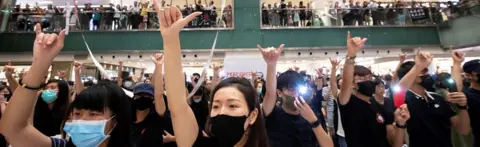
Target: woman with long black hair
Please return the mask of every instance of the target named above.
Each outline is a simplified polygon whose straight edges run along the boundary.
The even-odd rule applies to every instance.
[[[212,92],[210,101],[211,106],[206,125],[206,130],[216,141],[215,143],[221,146],[237,146],[264,147],[268,146],[268,140],[266,134],[263,117],[258,100],[258,95],[249,80],[241,78],[230,78],[221,82]],[[165,84],[167,91],[168,106],[171,114],[177,145],[181,147],[188,146],[192,146],[197,138],[199,128],[193,112],[186,101],[186,90],[182,72],[179,33],[184,26],[202,13],[196,12],[190,15],[185,18],[181,17],[181,12],[176,8],[161,9],[157,1],[154,1],[156,10],[160,17],[161,28],[161,32],[164,44],[165,64]]]
[[[42,133],[47,136],[54,136],[60,134],[60,127],[67,108],[70,102],[70,98],[68,82],[61,80],[52,79],[47,82],[46,86],[43,91],[39,94],[37,102],[35,107],[33,121],[33,126]]]

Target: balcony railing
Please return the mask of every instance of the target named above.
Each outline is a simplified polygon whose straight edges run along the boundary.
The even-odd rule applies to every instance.
[[[289,8],[285,9],[265,8],[261,10],[262,17],[261,18],[262,27],[265,29],[280,28],[300,28],[323,27],[341,27],[345,26],[356,27],[370,27],[393,26],[429,26],[437,24],[444,21],[447,17],[443,9],[432,8],[361,8],[339,9],[333,9],[329,8],[321,9],[299,9]]]
[[[49,13],[48,11],[42,12],[36,12],[25,10],[20,11],[22,12],[9,12],[8,26],[7,27],[6,32],[20,32],[33,31],[35,23],[40,23],[45,31],[58,31],[67,27],[69,27],[70,31],[131,31],[154,30],[159,30],[159,23],[157,15],[155,11],[126,12],[122,11],[112,12],[88,11],[79,12],[77,16],[73,11],[70,15],[68,25],[67,22],[67,13],[53,13],[55,12]],[[233,29],[233,9],[225,9],[222,18],[220,18],[220,10],[204,10],[202,15],[192,22],[185,26],[186,30],[219,29]],[[182,10],[184,16],[194,12],[190,11]]]

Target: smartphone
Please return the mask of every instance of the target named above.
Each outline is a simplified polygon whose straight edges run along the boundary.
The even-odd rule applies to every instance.
[[[450,79],[448,83],[448,91],[451,92],[458,92],[458,91],[456,83],[453,79]]]

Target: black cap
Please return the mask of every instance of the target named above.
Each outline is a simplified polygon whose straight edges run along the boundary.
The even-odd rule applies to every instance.
[[[476,60],[471,60],[467,62],[463,65],[463,69],[465,73],[467,73],[471,74],[473,72],[480,73],[480,60],[478,59],[474,59]]]

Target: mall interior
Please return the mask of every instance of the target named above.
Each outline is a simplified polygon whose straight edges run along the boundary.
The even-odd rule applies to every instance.
[[[156,0],[160,4],[155,9],[153,0],[0,0],[0,82],[5,84],[18,83],[25,89],[26,84],[20,84],[26,73],[31,74],[32,65],[36,32],[57,33],[65,29],[67,33],[62,50],[54,59],[48,70],[47,79],[60,79],[71,82],[69,90],[76,89],[71,86],[92,81],[92,85],[104,79],[120,81],[117,86],[122,88],[129,97],[134,99],[132,82],[139,85],[152,82],[152,76],[158,64],[153,61],[155,53],[164,53],[164,46],[173,42],[164,42],[157,9],[168,10],[178,9],[183,17],[199,12],[203,13],[186,24],[179,33],[181,64],[189,94],[188,103],[192,104],[191,97],[195,101],[200,75],[206,80],[204,87],[216,80],[231,77],[253,78],[253,87],[249,85],[255,97],[274,97],[275,93],[265,96],[265,85],[274,90],[273,85],[277,84],[272,73],[269,79],[275,81],[270,86],[266,80],[267,67],[272,67],[264,53],[284,45],[274,69],[278,76],[293,70],[302,75],[301,81],[311,81],[310,89],[319,91],[333,83],[326,80],[335,77],[345,77],[343,67],[354,67],[352,63],[368,68],[375,77],[386,82],[387,78],[398,74],[397,66],[405,61],[412,61],[423,58],[415,55],[427,52],[433,56],[432,62],[420,77],[442,73],[453,73],[455,58],[460,55],[452,52],[466,53],[464,61],[477,61],[480,57],[480,0]],[[347,34],[368,39],[354,57],[349,56],[347,45]],[[3,97],[12,96],[5,94],[0,88],[0,128],[5,126],[3,117],[13,118],[12,102],[2,103]],[[480,101],[476,100],[475,106],[470,106],[473,131],[479,132]],[[318,112],[325,116],[333,114],[333,99],[331,103],[323,102]],[[480,60],[477,63],[476,86],[480,90]],[[307,122],[317,128],[319,119],[333,128],[333,120],[323,120],[319,118],[313,123]],[[371,115],[373,124],[379,121],[384,122],[384,118],[377,113]],[[283,103],[287,97],[279,97],[285,94],[276,89],[278,104]],[[390,90],[389,96],[393,97],[392,86],[384,85],[382,91]],[[261,110],[256,114],[263,119],[265,107],[262,102]],[[332,60],[340,61],[332,75]],[[83,64],[80,75],[75,69],[79,62]],[[329,128],[326,132],[333,136],[340,135]],[[439,105],[428,106],[428,110],[438,110]],[[244,125],[249,128],[251,124],[241,122],[240,133]],[[467,82],[474,83],[473,71]],[[131,79],[128,87],[126,82],[117,79]],[[285,109],[275,105],[277,101],[273,100],[273,108]],[[395,122],[396,129],[406,127]],[[173,84],[164,77],[167,87]],[[148,104],[153,108],[153,95]],[[429,145],[440,142],[448,139],[439,139]],[[462,78],[467,79],[468,73],[462,73]],[[210,94],[212,86],[203,92]],[[5,116],[3,104],[8,104]],[[430,134],[416,138],[430,137],[435,136]],[[432,117],[446,114],[440,113],[428,116]],[[352,88],[346,86],[345,91],[350,92]],[[68,98],[74,99],[76,95],[72,93]],[[293,98],[290,104],[301,100]],[[457,104],[461,109],[465,110],[466,106]],[[204,131],[200,136],[209,137]],[[155,110],[158,102],[155,94]],[[36,96],[45,98],[41,92]],[[296,120],[279,122],[301,122]],[[358,134],[371,133],[366,130]],[[45,109],[51,107],[45,102]],[[427,120],[435,125],[437,121]],[[168,96],[168,101],[176,101]],[[361,127],[371,127],[362,125],[354,124]],[[99,136],[106,138],[103,132]],[[469,145],[456,147],[474,147]],[[202,118],[207,118],[208,111]],[[23,143],[15,138],[16,143]],[[462,99],[468,96],[461,94]],[[295,104],[295,110],[300,108]],[[67,120],[62,121],[62,127]],[[416,145],[424,147],[428,145]]]
[[[479,58],[478,46],[480,42],[480,22],[478,1],[473,0],[463,1],[422,0],[418,2],[382,0],[378,1],[381,10],[373,10],[367,14],[365,8],[357,9],[359,13],[336,9],[334,4],[342,1],[324,0],[287,0],[288,4],[284,14],[285,22],[281,19],[280,0],[214,0],[210,2],[198,0],[169,0],[160,2],[165,6],[175,6],[181,8],[183,13],[191,13],[198,1],[208,14],[186,26],[181,33],[182,63],[187,74],[200,73],[210,56],[213,42],[216,42],[211,60],[214,65],[223,66],[226,61],[233,66],[242,64],[239,59],[261,60],[261,55],[256,47],[257,44],[266,47],[275,47],[285,43],[285,48],[280,59],[278,71],[281,72],[293,67],[298,67],[310,74],[315,74],[315,69],[330,67],[328,58],[341,59],[345,57],[345,35],[349,30],[353,35],[369,38],[357,64],[368,66],[377,74],[390,74],[397,63],[399,54],[406,53],[411,60],[416,50],[428,51],[435,55],[434,69],[437,65],[441,70],[450,70],[449,52],[453,50],[463,50],[468,52],[467,58]],[[112,76],[117,75],[118,62],[125,61],[124,70],[139,77],[142,70],[146,73],[152,73],[154,66],[149,57],[154,53],[162,51],[163,43],[158,31],[158,24],[150,0],[142,0],[138,2],[145,5],[145,14],[133,14],[131,8],[137,1],[131,0],[15,0],[5,0],[1,2],[0,65],[6,65],[9,60],[18,72],[27,71],[31,62],[32,43],[34,36],[34,23],[42,23],[45,31],[57,32],[68,25],[69,32],[62,53],[55,59],[51,69],[52,74],[58,70],[68,70],[67,77],[73,80],[73,62],[78,61],[90,66],[92,71],[83,73],[82,77],[99,78],[93,63],[93,57],[100,62]],[[246,72],[262,69],[241,67]],[[84,10],[87,3],[93,11]],[[90,57],[86,44],[93,53]],[[75,13],[75,5],[81,13]],[[71,14],[64,13],[70,8]],[[299,3],[304,3],[301,11]],[[400,7],[397,3],[404,3]],[[95,16],[100,16],[97,21]],[[210,76],[212,71],[208,70]]]

